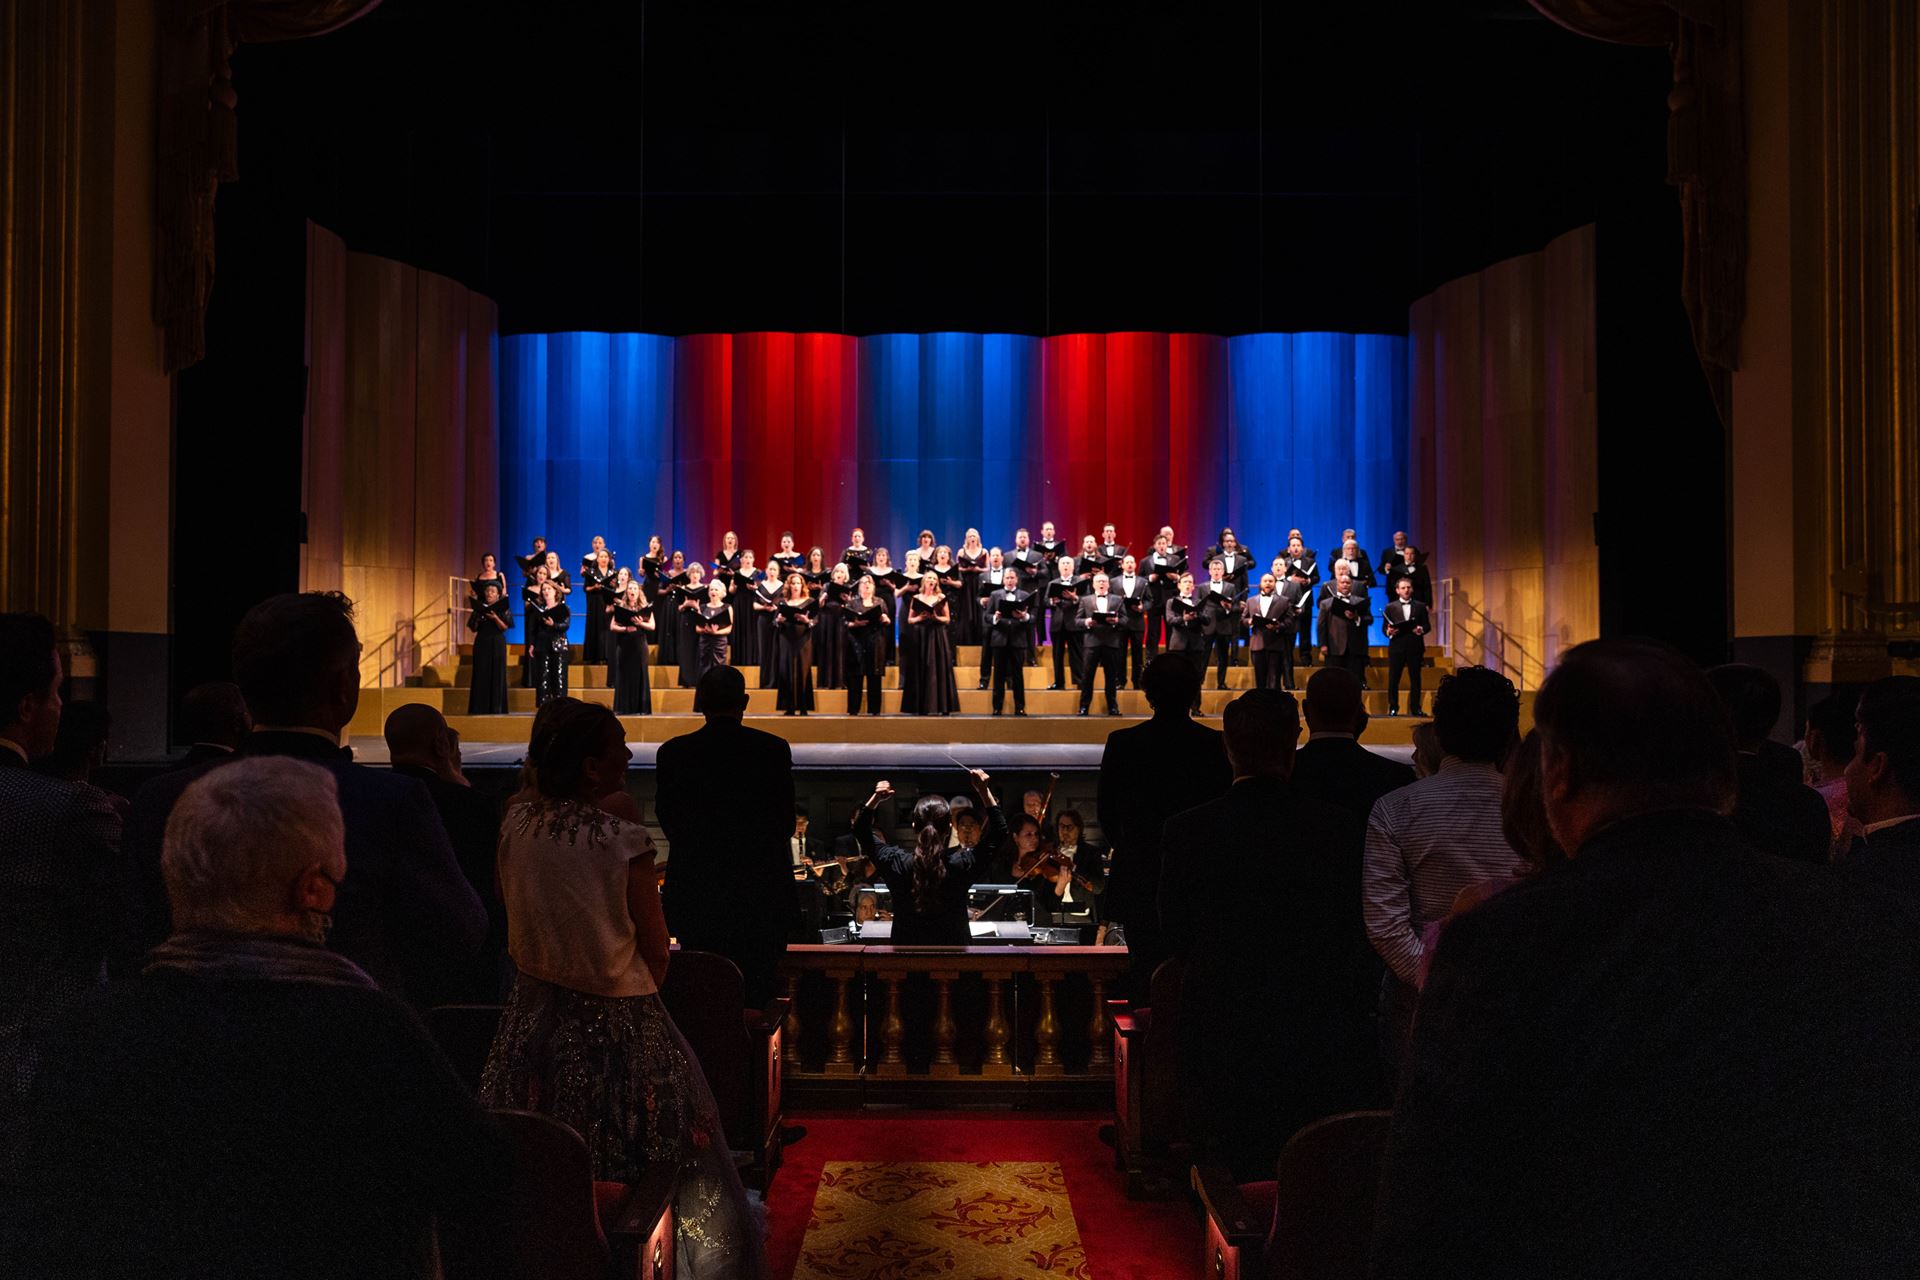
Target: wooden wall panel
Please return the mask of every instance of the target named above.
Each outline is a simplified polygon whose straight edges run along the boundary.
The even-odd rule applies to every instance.
[[[498,430],[493,376],[497,326],[495,305],[453,281],[378,257],[351,252],[331,233],[313,227],[309,237],[309,380],[305,487],[309,537],[303,564],[303,588],[339,588],[354,599],[364,649],[363,680],[395,682],[413,674],[458,635],[445,618],[449,576],[473,571],[481,554],[498,548]]]
[[[1597,556],[1590,523],[1595,504],[1592,228],[1583,228],[1559,238],[1541,252],[1505,261],[1443,286],[1410,308],[1411,414],[1409,477],[1414,542],[1432,547],[1436,575],[1453,583],[1456,657],[1499,667],[1526,688],[1536,688],[1560,652],[1598,634]]]

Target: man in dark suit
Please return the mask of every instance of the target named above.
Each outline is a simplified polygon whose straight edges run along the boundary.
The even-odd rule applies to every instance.
[[[1084,635],[1085,657],[1081,668],[1079,714],[1088,715],[1097,671],[1104,673],[1107,715],[1120,715],[1117,692],[1124,681],[1123,666],[1128,622],[1124,600],[1112,594],[1108,576],[1104,571],[1093,574],[1089,594],[1078,603],[1079,621]]]
[[[1144,674],[1145,695],[1153,711],[1151,720],[1109,734],[1102,759],[1095,815],[1113,853],[1104,907],[1110,920],[1122,924],[1130,954],[1128,988],[1138,999],[1145,996],[1154,968],[1167,957],[1156,906],[1161,874],[1161,838],[1167,819],[1176,812],[1222,795],[1233,778],[1220,733],[1193,722],[1189,712],[1199,693],[1200,674],[1183,654],[1169,652],[1152,659]]]
[[[1031,596],[1043,589],[1051,573],[1051,562],[1039,549],[1032,545],[1029,530],[1022,528],[1016,531],[1014,550],[1003,557],[1003,564],[1017,573],[1018,589]],[[1031,661],[1036,654],[1040,643],[1038,611],[1034,611],[1028,622],[1029,643],[1025,646],[1025,661]]]
[[[1920,1182],[1920,1115],[1902,1082],[1920,1079],[1920,966],[1911,911],[1827,871],[1761,855],[1727,820],[1738,786],[1731,727],[1710,685],[1683,655],[1649,642],[1604,639],[1566,652],[1534,702],[1546,818],[1569,860],[1450,920],[1433,957],[1395,1111],[1372,1248],[1376,1278],[1678,1275],[1881,1276],[1912,1270],[1912,1192]]]
[[[990,625],[988,641],[993,663],[992,690],[992,713],[1002,715],[1006,690],[1012,686],[1015,716],[1025,716],[1024,670],[1032,638],[1033,594],[1021,588],[1022,574],[1016,567],[1004,570],[1002,587],[990,593],[987,608]]]
[[[1127,614],[1124,642],[1129,655],[1130,677],[1133,687],[1139,688],[1145,660],[1148,621],[1155,607],[1153,583],[1140,573],[1136,557],[1127,555],[1121,558],[1119,574],[1110,581],[1110,590],[1122,600]]]
[[[1305,547],[1300,530],[1294,528],[1290,533],[1284,556],[1289,577],[1297,575],[1305,581],[1308,591],[1305,603],[1301,607],[1298,622],[1298,663],[1309,664],[1313,656],[1313,630],[1317,612],[1313,599],[1322,577],[1315,550]]]
[[[1425,636],[1431,632],[1431,620],[1428,608],[1413,598],[1413,583],[1410,578],[1402,577],[1395,582],[1393,599],[1386,605],[1383,620],[1389,639],[1389,669],[1388,682],[1389,716],[1399,716],[1399,691],[1402,672],[1409,676],[1409,714],[1421,716],[1422,671],[1425,655]]]
[[[1365,588],[1354,582],[1345,563],[1336,563],[1334,581],[1323,586],[1319,606],[1319,630],[1323,655],[1329,663],[1348,670],[1364,688],[1368,657],[1368,630],[1371,619],[1370,602]]]
[[[471,1000],[480,1003],[497,1003],[507,994],[507,916],[497,888],[497,852],[501,823],[500,807],[493,797],[472,787],[462,771],[458,736],[438,709],[424,704],[405,704],[391,712],[382,728],[394,774],[418,780],[426,789],[444,824],[460,868],[487,911],[488,931],[475,967]]]
[[[1243,1178],[1267,1177],[1286,1138],[1314,1118],[1377,1103],[1381,1089],[1371,1023],[1375,963],[1359,911],[1364,821],[1289,784],[1300,724],[1294,697],[1281,691],[1261,689],[1242,694],[1223,711],[1224,738],[1235,777],[1225,796],[1171,817],[1164,830],[1159,909],[1168,947],[1185,962],[1179,1023],[1179,1092],[1188,1109],[1190,1130],[1206,1151]]]
[[[189,742],[189,751],[176,767],[192,767],[236,754],[252,730],[252,721],[240,689],[233,682],[217,681],[198,685],[184,695],[180,707],[178,740]]]
[[[1364,823],[1379,797],[1415,781],[1413,768],[1362,748],[1359,741],[1367,722],[1362,691],[1350,672],[1340,668],[1322,668],[1307,681],[1304,708],[1310,739],[1296,752],[1291,782],[1300,793],[1314,795],[1354,814]]]
[[[1866,829],[1865,838],[1857,841],[1841,865],[1850,876],[1920,905],[1920,677],[1896,676],[1879,679],[1862,693],[1855,710],[1856,748],[1845,772],[1849,813]]]
[[[1708,678],[1731,720],[1737,746],[1738,793],[1732,817],[1735,825],[1752,844],[1768,852],[1799,861],[1827,863],[1833,832],[1825,801],[1802,780],[1803,767],[1797,752],[1769,742],[1769,736],[1780,715],[1783,699],[1779,682],[1764,669],[1744,664],[1725,664],[1708,671]],[[1769,745],[1782,749],[1769,754]]]
[[[422,1009],[466,997],[488,925],[486,909],[463,873],[432,799],[418,780],[354,764],[340,740],[359,702],[359,645],[352,618],[352,602],[336,591],[271,596],[245,614],[233,642],[233,670],[255,723],[240,756],[289,756],[321,765],[334,773],[346,832],[348,872],[335,901],[329,947],[353,960],[384,989]],[[156,777],[137,792],[127,824],[126,851],[137,911],[132,934],[117,960],[123,969],[137,972],[143,952],[167,938],[172,924],[160,871],[160,853],[167,819],[180,794],[196,778],[226,762],[220,760]]]
[[[1299,597],[1297,591],[1283,594],[1270,572],[1261,577],[1257,594],[1248,596],[1243,603],[1248,634],[1248,649],[1252,659],[1255,688],[1289,690],[1292,683],[1292,644]]]
[[[732,959],[742,972],[749,1007],[762,1008],[773,998],[794,896],[789,842],[796,808],[791,748],[784,739],[742,724],[748,700],[743,677],[735,667],[710,668],[699,680],[698,695],[705,727],[662,743],[657,756],[657,815],[669,843],[663,902],[669,926],[683,947],[720,953]]]
[[[1185,552],[1173,547],[1171,531],[1164,527],[1156,537],[1153,550],[1140,566],[1151,584],[1151,602],[1148,609],[1145,648],[1148,661],[1159,651],[1166,631],[1165,610],[1167,601],[1177,596],[1179,576],[1188,570]]]
[[[24,1116],[22,1111],[46,1034],[63,1014],[103,981],[105,962],[120,920],[116,851],[121,835],[121,818],[105,793],[90,785],[60,780],[33,772],[27,765],[53,751],[62,713],[62,662],[51,623],[36,614],[0,614],[0,1173],[11,1163]]]

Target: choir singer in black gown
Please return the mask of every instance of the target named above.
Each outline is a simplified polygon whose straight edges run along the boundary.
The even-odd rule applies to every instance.
[[[902,706],[909,714],[950,715],[959,709],[950,627],[951,611],[937,572],[923,573],[921,591],[909,600],[908,625],[916,631],[918,673],[912,706]]]
[[[882,710],[882,677],[884,661],[884,637],[892,626],[890,612],[876,593],[875,578],[863,573],[857,585],[857,595],[847,608],[844,628],[846,648],[845,660],[849,715],[860,715],[864,693],[869,715],[879,715]]]
[[[778,709],[787,715],[807,715],[813,707],[812,636],[818,608],[808,591],[804,574],[797,571],[787,575],[785,593],[774,616],[775,685]]]
[[[656,630],[653,608],[646,600],[640,582],[630,579],[626,584],[623,597],[615,602],[609,625],[610,640],[615,659],[614,712],[619,715],[651,714],[650,675],[648,668],[647,634]]]
[[[472,648],[472,671],[468,715],[506,714],[508,710],[506,633],[511,623],[509,603],[501,598],[501,582],[496,578],[481,582],[478,588],[480,597],[467,624],[474,633]]]
[[[696,680],[714,667],[728,665],[729,642],[733,629],[733,612],[727,601],[728,591],[724,582],[717,578],[709,584],[707,603],[698,610],[695,630],[698,637],[698,654]]]
[[[674,625],[679,685],[683,688],[694,688],[701,670],[700,661],[699,612],[710,597],[703,564],[696,561],[687,566],[685,583],[670,589],[669,595],[674,604]]]
[[[843,645],[847,602],[852,595],[851,569],[843,560],[829,570],[827,580],[821,589],[817,642],[814,649],[817,671],[816,681],[819,688],[842,688],[846,684]],[[848,553],[866,550],[862,547],[850,547]]]
[[[560,599],[558,587],[549,580],[541,585],[541,604],[529,611],[527,626],[533,638],[530,646],[534,654],[536,703],[542,705],[556,697],[565,697],[568,691],[568,662],[570,654],[568,631],[571,610]]]
[[[890,891],[895,910],[890,943],[896,946],[964,946],[970,942],[969,890],[1006,840],[1006,822],[983,769],[968,770],[981,812],[988,817],[978,846],[953,846],[951,840],[951,810],[946,800],[936,795],[924,796],[915,804],[911,821],[916,840],[911,850],[879,842],[874,831],[874,810],[893,793],[889,783],[881,780],[854,818],[853,835],[866,864],[866,873],[883,881]]]

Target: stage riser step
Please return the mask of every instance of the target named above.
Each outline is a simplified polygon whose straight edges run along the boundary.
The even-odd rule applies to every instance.
[[[427,667],[418,679],[418,687],[469,688],[472,680],[472,667],[463,665],[450,673],[443,668]],[[609,686],[605,664],[569,664],[569,687],[577,689],[605,688]],[[649,684],[656,689],[678,685],[677,667],[649,665]],[[1227,685],[1235,690],[1254,686],[1253,669],[1248,665],[1227,668]],[[1028,688],[1043,687],[1052,681],[1051,662],[1026,668]],[[963,689],[979,680],[977,660],[973,663],[956,663],[956,677]],[[1423,687],[1436,688],[1440,678],[1453,669],[1430,664],[1423,668]],[[1368,683],[1383,687],[1389,670],[1384,659],[1368,665]],[[760,688],[760,667],[755,663],[739,667],[749,689]],[[890,666],[882,677],[883,689],[900,688],[900,669]],[[1296,666],[1296,684],[1302,684],[1319,666]],[[521,684],[521,665],[512,663],[509,668],[510,685]],[[1215,670],[1210,666],[1204,679],[1208,689],[1214,686]]]
[[[386,713],[399,705],[415,703],[436,707],[451,719],[465,716],[470,697],[466,690],[431,688],[365,691],[352,732],[378,734]],[[862,724],[892,718],[914,720],[940,718],[901,715],[902,694],[897,690],[882,691],[882,716],[862,715],[853,723],[846,715],[847,691],[815,689],[814,715],[830,715],[842,722]],[[1075,691],[1030,690],[1025,698],[1029,717],[1078,718],[1079,694]],[[669,687],[651,690],[653,716],[693,716],[694,691]],[[958,717],[990,717],[991,692],[961,689]],[[523,720],[529,727],[537,705],[534,690],[509,689],[509,720]],[[776,692],[769,690],[750,690],[748,715],[785,719],[778,710]],[[1142,718],[1151,711],[1143,693],[1125,688],[1117,694],[1123,717]],[[1202,715],[1217,716],[1240,692],[1208,689],[1202,693]],[[1364,695],[1368,710],[1376,725],[1387,719],[1388,695],[1377,688]],[[570,689],[574,697],[611,708],[614,692],[603,687]],[[1089,718],[1104,718],[1104,691],[1096,687]],[[1424,709],[1431,710],[1431,692],[1423,693]],[[1002,705],[1009,714],[1014,707],[1010,693]],[[1411,711],[1410,702],[1402,689],[1402,709]]]

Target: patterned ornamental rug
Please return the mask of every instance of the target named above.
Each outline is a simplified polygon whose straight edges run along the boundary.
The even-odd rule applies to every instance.
[[[881,1163],[829,1162],[824,1167],[793,1280],[1091,1280],[1060,1166],[1051,1162],[959,1162]]]

